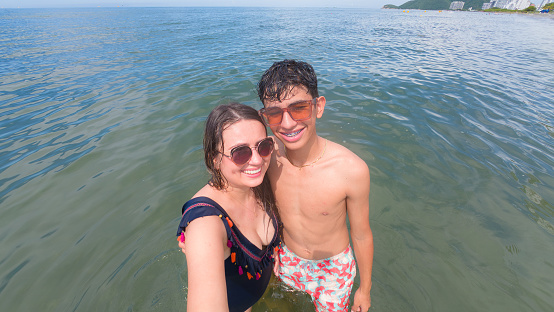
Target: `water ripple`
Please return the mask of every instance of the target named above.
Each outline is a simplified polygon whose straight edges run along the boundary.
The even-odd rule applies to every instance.
[[[0,14],[0,239],[2,245],[0,291],[3,306],[10,310],[180,310],[185,299],[183,255],[175,252],[174,232],[181,205],[208,180],[203,163],[201,137],[206,116],[215,105],[235,100],[260,108],[255,89],[262,71],[273,62],[287,57],[308,60],[318,73],[321,94],[328,100],[317,132],[353,150],[369,165],[372,174],[371,219],[376,245],[372,297],[376,308],[389,311],[461,311],[494,310],[551,311],[553,252],[548,248],[554,236],[554,110],[552,106],[554,79],[553,42],[543,37],[553,25],[552,19],[519,15],[490,15],[474,12],[403,12],[399,10],[196,8],[57,9],[53,10],[3,10]],[[300,306],[312,306],[308,299],[273,287],[255,310],[295,311]],[[282,299],[273,303],[271,293]]]

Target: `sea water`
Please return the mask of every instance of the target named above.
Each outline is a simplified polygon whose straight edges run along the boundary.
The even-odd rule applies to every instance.
[[[493,14],[478,12],[416,11],[324,8],[89,8],[85,9],[0,9],[0,311],[185,311],[187,295],[186,261],[175,240],[182,204],[207,182],[208,175],[204,167],[201,140],[205,117],[217,105],[235,100],[261,109],[255,89],[262,72],[276,61],[288,58],[305,60],[313,65],[319,77],[319,90],[328,101],[317,133],[354,151],[368,164],[371,172],[370,219],[375,245],[371,311],[554,311],[554,40],[554,20],[547,15]],[[308,297],[285,289],[275,280],[252,311],[314,311]]]

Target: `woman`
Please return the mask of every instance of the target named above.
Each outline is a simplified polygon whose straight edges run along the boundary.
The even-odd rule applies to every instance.
[[[265,177],[274,146],[273,138],[267,136],[266,128],[256,110],[248,106],[236,103],[217,106],[209,115],[206,124],[204,136],[204,152],[206,166],[212,177],[210,181],[183,206],[183,216],[179,226],[179,245],[187,257],[188,288],[187,311],[250,311],[253,304],[261,298],[269,282],[273,265],[273,250],[278,244],[278,224],[274,211],[274,201],[269,182]]]

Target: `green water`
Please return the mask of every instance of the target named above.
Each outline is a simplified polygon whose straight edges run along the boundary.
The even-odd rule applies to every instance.
[[[187,290],[185,257],[177,247],[175,236],[182,206],[208,179],[202,158],[201,138],[204,118],[219,102],[238,101],[260,108],[254,87],[262,72],[275,61],[290,57],[310,61],[318,74],[321,94],[327,98],[326,110],[318,125],[318,133],[355,151],[371,169],[370,221],[375,239],[372,299],[373,311],[549,311],[554,308],[554,189],[554,90],[554,42],[546,38],[554,29],[554,19],[543,16],[509,15],[460,12],[321,9],[171,8],[119,9],[0,10],[0,311],[185,311]],[[286,291],[275,280],[253,311],[314,311],[306,296]]]

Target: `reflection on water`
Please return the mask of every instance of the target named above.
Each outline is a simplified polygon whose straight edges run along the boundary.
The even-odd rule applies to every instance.
[[[0,12],[0,263],[0,311],[48,311],[181,311],[186,305],[186,261],[173,239],[181,205],[206,182],[207,174],[203,166],[201,140],[204,119],[215,105],[236,100],[260,108],[254,88],[260,75],[273,61],[297,57],[313,64],[319,76],[321,93],[328,101],[317,132],[353,150],[368,163],[372,176],[370,220],[376,241],[372,301],[376,311],[550,311],[554,308],[552,267],[554,234],[554,113],[552,106],[554,79],[554,43],[543,36],[554,27],[554,20],[549,17],[458,12],[330,9],[116,8],[112,9],[4,10]],[[289,291],[273,279],[263,299],[254,307],[254,311],[313,311],[313,306],[305,295]]]

